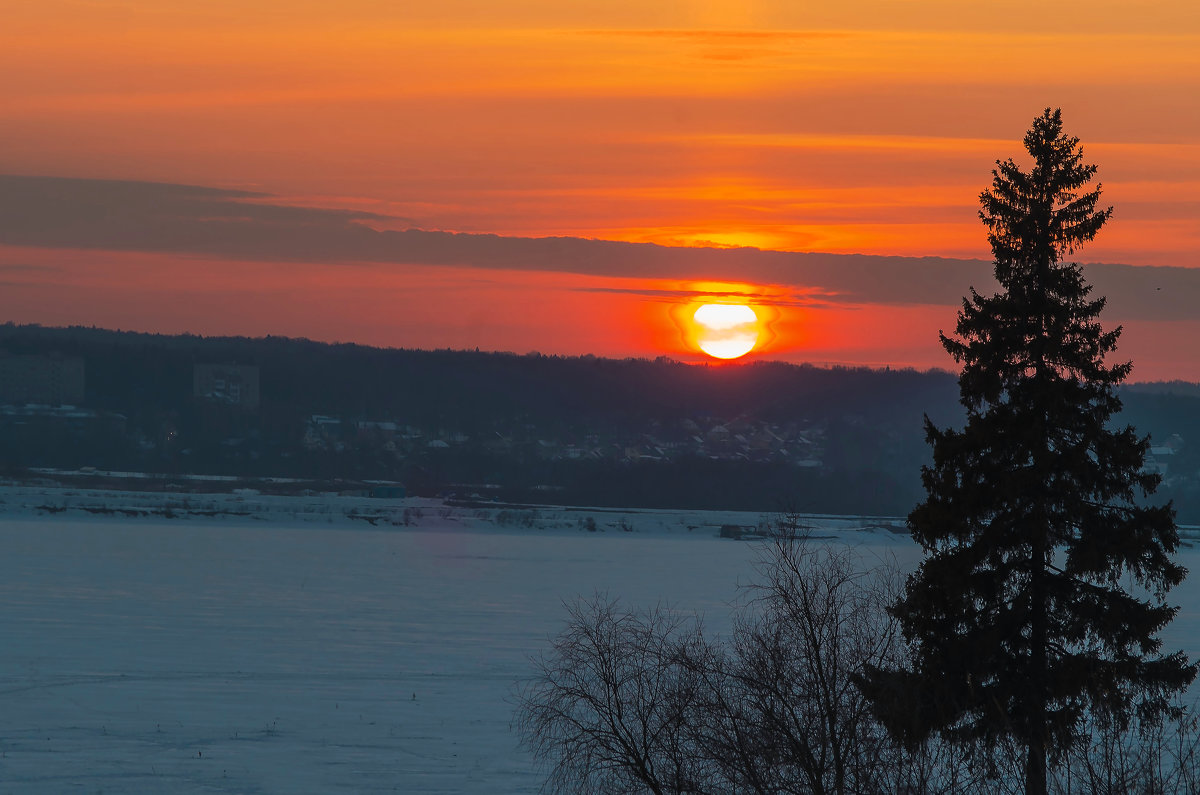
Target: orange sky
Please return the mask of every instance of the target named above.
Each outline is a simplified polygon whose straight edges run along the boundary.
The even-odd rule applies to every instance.
[[[1200,11],[1195,2],[838,2],[655,2],[445,0],[424,8],[388,0],[171,0],[0,0],[0,174],[186,184],[262,193],[262,204],[367,212],[372,230],[425,229],[531,238],[557,236],[689,246],[748,246],[785,251],[988,258],[976,203],[995,159],[1020,155],[1020,137],[1042,107],[1062,106],[1067,131],[1081,137],[1117,214],[1082,257],[1085,261],[1182,268],[1200,266]],[[83,323],[151,330],[296,335],[413,347],[473,347],[583,354],[684,356],[670,319],[671,292],[695,290],[682,273],[631,275],[619,263],[526,267],[412,261],[346,265],[329,256],[233,252],[189,244],[26,235],[0,235],[0,320]],[[695,276],[737,283],[780,304],[777,333],[764,355],[788,360],[952,367],[936,343],[937,330],[953,326],[952,300],[891,300],[886,291],[824,307],[795,301],[795,292],[824,285],[763,283],[732,267]],[[1136,360],[1135,378],[1200,377],[1192,346],[1200,330],[1200,314],[1117,313],[1108,319],[1127,325],[1121,354]],[[0,208],[24,205],[18,190]]]

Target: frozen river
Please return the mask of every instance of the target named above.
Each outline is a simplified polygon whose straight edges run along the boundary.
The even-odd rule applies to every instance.
[[[528,661],[563,624],[563,600],[604,590],[636,605],[662,602],[705,613],[710,630],[723,626],[738,583],[748,580],[755,552],[752,544],[718,539],[710,532],[648,534],[428,529],[360,528],[42,518],[0,521],[0,792],[533,792],[540,782],[509,730],[511,684],[529,671]],[[1190,612],[1168,639],[1193,651],[1197,589],[1185,585],[1176,595]],[[899,539],[853,531],[843,536],[912,560],[916,548]]]

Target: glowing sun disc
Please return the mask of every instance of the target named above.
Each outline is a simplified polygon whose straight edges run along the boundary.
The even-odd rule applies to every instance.
[[[700,306],[695,312],[694,320],[698,328],[696,343],[701,350],[714,358],[733,359],[745,355],[754,349],[759,339],[758,316],[749,306],[732,304],[708,304]]]

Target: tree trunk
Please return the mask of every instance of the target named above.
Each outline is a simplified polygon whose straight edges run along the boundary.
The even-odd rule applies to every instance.
[[[1045,583],[1047,550],[1049,546],[1049,521],[1042,516],[1040,526],[1033,545],[1031,580],[1030,663],[1031,680],[1028,688],[1025,730],[1028,744],[1025,790],[1025,795],[1047,795],[1047,747],[1049,735],[1047,721],[1048,662],[1047,657],[1047,604]]]
[[[1049,737],[1047,722],[1048,680],[1047,619],[1048,612],[1046,578],[1051,539],[1053,497],[1046,488],[1052,468],[1053,446],[1048,413],[1045,409],[1036,419],[1036,446],[1033,452],[1034,472],[1041,473],[1040,486],[1035,498],[1036,534],[1032,542],[1030,579],[1031,603],[1030,630],[1030,680],[1028,689],[1025,730],[1028,744],[1025,789],[1025,795],[1047,795],[1047,748]],[[1045,348],[1050,321],[1044,306],[1037,319],[1037,334],[1031,352],[1036,371],[1035,379],[1044,398],[1052,374]],[[1047,284],[1050,277],[1040,268],[1037,277],[1040,284]],[[1048,270],[1050,262],[1040,263]]]
[[[1031,617],[1031,680],[1029,684],[1026,730],[1028,747],[1025,795],[1047,795],[1047,742],[1048,738],[1046,708],[1047,652],[1046,645],[1046,607],[1044,598],[1042,544],[1035,544],[1035,565],[1032,573],[1031,594],[1033,602],[1033,613]]]
[[[1047,795],[1047,761],[1044,741],[1037,739],[1031,739],[1028,748],[1025,788],[1025,795]]]

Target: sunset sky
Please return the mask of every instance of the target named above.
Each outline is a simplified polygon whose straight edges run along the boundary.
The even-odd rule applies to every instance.
[[[0,0],[0,218],[0,320],[205,334],[286,335],[381,345],[701,359],[677,323],[681,307],[739,296],[756,304],[772,326],[756,356],[786,361],[954,368],[936,341],[968,288],[994,289],[977,201],[997,157],[1022,159],[1020,137],[1043,108],[1057,106],[1098,173],[1115,218],[1081,257],[1097,290],[1111,298],[1103,320],[1126,327],[1119,355],[1135,362],[1134,380],[1200,377],[1200,3],[1168,2],[755,1],[446,0],[423,4],[390,0]]]

